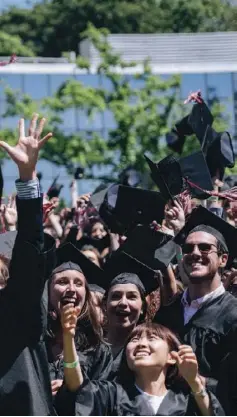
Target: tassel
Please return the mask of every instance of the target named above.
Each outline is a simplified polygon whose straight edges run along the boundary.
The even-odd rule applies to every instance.
[[[9,61],[0,61],[0,66],[5,66],[16,62],[17,59],[16,54],[14,54],[10,57]]]
[[[236,186],[226,191],[221,192],[215,191],[210,191],[203,189],[199,186],[190,181],[191,180],[186,179],[187,182],[190,186],[191,187],[198,189],[203,192],[211,196],[219,197],[220,198],[225,199],[230,202],[233,201],[237,201],[237,188]]]
[[[198,92],[190,92],[189,96],[188,97],[184,102],[184,104],[190,103],[192,102],[200,104],[202,104],[204,101],[201,95],[201,90],[196,91]]]

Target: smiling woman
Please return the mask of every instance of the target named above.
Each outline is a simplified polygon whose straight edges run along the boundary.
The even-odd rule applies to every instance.
[[[180,346],[178,339],[171,331],[161,325],[153,324],[144,324],[138,326],[132,333],[126,345],[124,353],[125,359],[122,364],[117,382],[101,381],[93,381],[83,378],[79,362],[75,361],[75,367],[68,367],[65,377],[66,389],[60,391],[56,399],[58,408],[62,415],[64,404],[70,405],[72,415],[191,415],[222,415],[223,411],[216,398],[205,390],[198,373],[198,367],[196,357],[190,346]],[[65,307],[62,317],[62,323],[64,334],[64,354],[66,363],[74,363],[76,358],[74,344],[72,335],[74,326],[73,318],[75,314],[75,308]],[[175,383],[179,376],[179,384]]]
[[[112,368],[110,374],[109,379],[116,379],[118,368],[121,362],[124,347],[131,333],[139,321],[143,321],[146,316],[147,306],[145,295],[145,289],[141,281],[137,275],[133,273],[124,272],[115,277],[111,282],[109,288],[105,294],[104,299],[105,299],[107,323],[107,339],[111,346],[113,357],[114,359]]]
[[[53,271],[49,283],[49,305],[47,346],[49,362],[49,366],[53,395],[55,395],[62,384],[64,376],[63,359],[63,337],[62,328],[60,320],[64,306],[70,305],[77,308],[75,336],[75,343],[77,354],[80,358],[82,365],[83,372],[93,379],[102,378],[106,378],[109,374],[112,363],[112,357],[110,348],[104,343],[102,335],[102,330],[88,284],[86,271],[80,267],[83,256],[78,249],[68,242],[67,244],[57,249],[57,258],[56,267]]]

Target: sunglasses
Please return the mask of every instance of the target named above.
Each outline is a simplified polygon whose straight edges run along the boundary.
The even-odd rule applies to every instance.
[[[182,250],[183,254],[189,254],[193,253],[195,247],[197,246],[201,254],[207,254],[213,251],[213,247],[216,247],[214,248],[218,249],[216,245],[207,243],[192,244],[187,243],[182,246]]]

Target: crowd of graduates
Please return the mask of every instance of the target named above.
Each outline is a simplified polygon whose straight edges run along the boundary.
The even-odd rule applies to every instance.
[[[237,191],[234,177],[225,177],[225,167],[234,167],[234,154],[231,138],[228,132],[217,133],[212,127],[213,117],[198,92],[188,98],[195,103],[190,114],[176,124],[169,137],[170,154],[160,162],[154,162],[148,148],[145,156],[152,179],[160,191],[148,191],[137,186],[134,170],[128,170],[122,181],[108,186],[102,184],[93,193],[77,196],[77,179],[71,183],[72,206],[59,210],[59,190],[54,184],[47,194],[43,194],[37,174],[36,166],[40,150],[52,136],[52,132],[41,138],[46,120],[33,115],[27,134],[23,118],[19,123],[19,138],[15,147],[0,141],[1,146],[18,167],[20,176],[16,181],[16,195],[2,201],[1,210],[0,259],[0,327],[1,331],[0,390],[0,415],[237,415],[237,243]],[[171,150],[181,153],[184,143],[193,134],[197,135],[201,149],[185,157],[175,158]]]

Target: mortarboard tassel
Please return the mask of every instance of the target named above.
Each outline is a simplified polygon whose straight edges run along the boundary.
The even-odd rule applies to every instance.
[[[190,92],[189,96],[188,97],[184,102],[184,104],[187,104],[193,102],[200,104],[202,104],[204,101],[201,95],[201,90],[196,91],[198,92]]]
[[[187,182],[191,187],[196,188],[211,196],[219,197],[225,199],[230,202],[233,201],[237,201],[237,188],[236,186],[226,191],[219,192],[217,191],[210,191],[203,189],[189,180],[187,178],[186,180]]]
[[[0,61],[0,66],[5,66],[16,62],[17,59],[16,54],[14,54],[10,57],[9,61]]]

